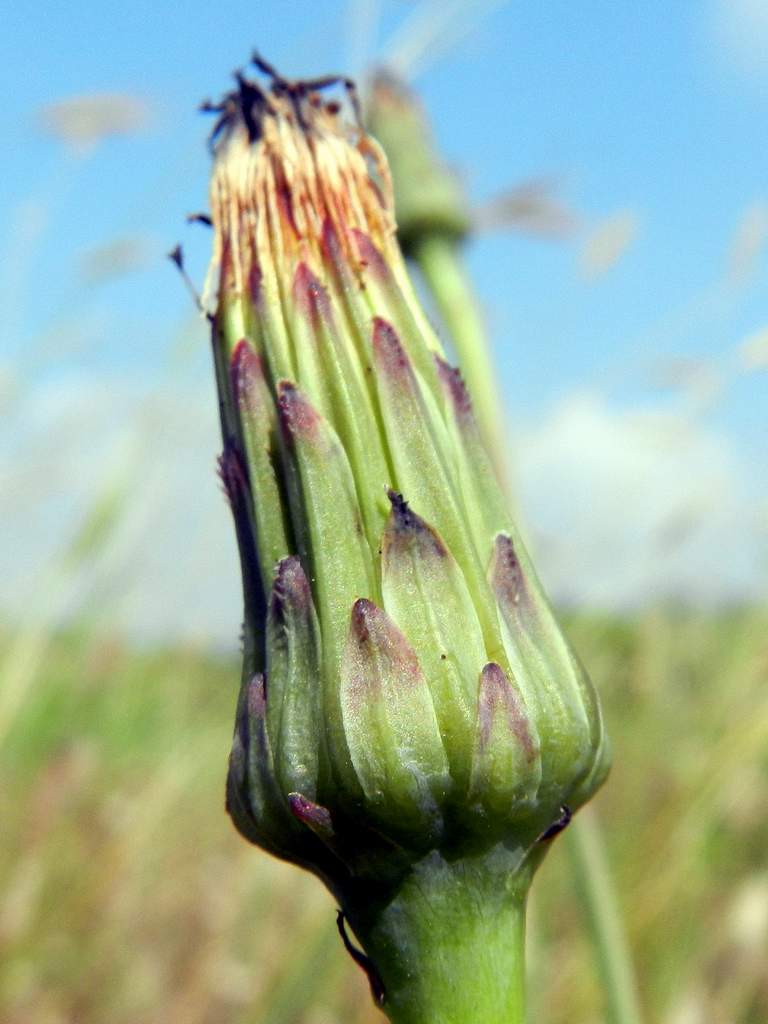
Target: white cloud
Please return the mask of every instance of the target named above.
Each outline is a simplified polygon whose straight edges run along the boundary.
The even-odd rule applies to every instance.
[[[725,60],[735,70],[749,77],[764,79],[768,72],[768,4],[763,0],[712,0],[711,9],[712,34],[717,57]]]
[[[240,610],[236,551],[227,508],[214,470],[219,441],[215,399],[211,388],[174,388],[152,393],[131,380],[82,374],[69,376],[28,393],[12,419],[15,443],[0,446],[0,474],[6,499],[3,513],[5,542],[0,550],[0,608],[18,618],[42,616],[57,622],[82,607],[153,642],[185,637],[204,643],[236,643]],[[86,558],[75,572],[62,573],[60,556],[95,504],[110,489],[120,494],[120,514],[93,558]]]
[[[597,397],[584,396],[567,398],[540,423],[519,433],[518,460],[520,500],[531,529],[537,563],[556,599],[613,608],[634,606],[658,599],[677,599],[705,606],[766,595],[766,534],[761,514],[747,488],[745,474],[726,438],[670,412],[613,410]]]

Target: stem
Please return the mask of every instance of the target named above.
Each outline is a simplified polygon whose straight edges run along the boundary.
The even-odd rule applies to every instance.
[[[383,984],[385,994],[383,1008],[393,1024],[524,1024],[524,936],[525,904],[531,873],[530,868],[517,869],[508,850],[498,847],[486,856],[448,861],[435,851],[418,863],[398,888],[393,898],[376,905],[361,899],[362,913],[351,908],[348,916]]]
[[[460,255],[459,243],[452,238],[437,233],[423,235],[415,245],[413,255],[425,279],[444,323],[455,345],[459,363],[471,396],[477,420],[497,470],[503,479],[503,423],[499,393],[496,386],[496,374],[488,347],[482,316],[471,284],[465,272]]]
[[[590,807],[582,809],[572,829],[567,830],[564,837],[569,855],[574,879],[592,942],[595,961],[603,983],[607,1024],[641,1024],[641,1015],[631,958],[627,944],[617,900],[597,818]]]

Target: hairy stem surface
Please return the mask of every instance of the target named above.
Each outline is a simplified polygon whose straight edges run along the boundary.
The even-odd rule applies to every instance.
[[[524,1024],[524,952],[525,906],[531,871],[530,866],[519,867],[520,855],[500,846],[480,857],[450,861],[435,852],[416,864],[391,900],[377,904],[362,900],[362,910],[349,912],[349,918],[375,968],[385,990],[383,1009],[393,1024]]]

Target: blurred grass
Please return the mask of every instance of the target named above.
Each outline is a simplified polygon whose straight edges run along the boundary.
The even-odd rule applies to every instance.
[[[46,653],[31,677],[0,756],[0,810],[4,840],[0,847],[0,1020],[9,1024],[176,1024],[326,1024],[382,1020],[370,1003],[365,980],[343,952],[335,932],[333,904],[317,881],[248,847],[233,831],[223,810],[223,784],[238,674],[237,664],[194,648],[137,652],[116,637],[86,626],[48,637]],[[768,1018],[768,817],[768,706],[768,612],[745,610],[712,618],[657,611],[632,621],[579,616],[571,624],[574,639],[604,695],[615,748],[615,770],[597,805],[606,830],[649,1020],[672,1024],[763,1024]],[[534,887],[530,931],[531,1019],[552,1024],[601,1021],[600,993],[562,850],[555,846]],[[9,631],[0,637],[1,656],[14,648],[17,636]]]

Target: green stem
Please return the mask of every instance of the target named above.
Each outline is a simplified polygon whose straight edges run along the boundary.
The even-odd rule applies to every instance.
[[[477,420],[497,469],[503,477],[504,451],[501,405],[496,384],[496,375],[488,348],[482,315],[471,284],[465,272],[460,253],[460,243],[453,238],[439,233],[424,234],[413,246],[413,256],[423,275],[443,321],[454,343],[460,366],[473,401]]]
[[[384,987],[383,1009],[393,1024],[524,1024],[524,939],[525,905],[531,869],[516,870],[510,852],[498,847],[490,855],[448,861],[435,852],[417,864],[391,899],[377,903],[364,899],[356,901],[359,909],[349,908],[348,916]]]
[[[572,828],[566,831],[564,838],[570,858],[576,888],[588,926],[597,967],[602,980],[608,1024],[641,1024],[641,1015],[630,953],[627,944],[617,900],[597,818],[590,807],[582,809]]]

